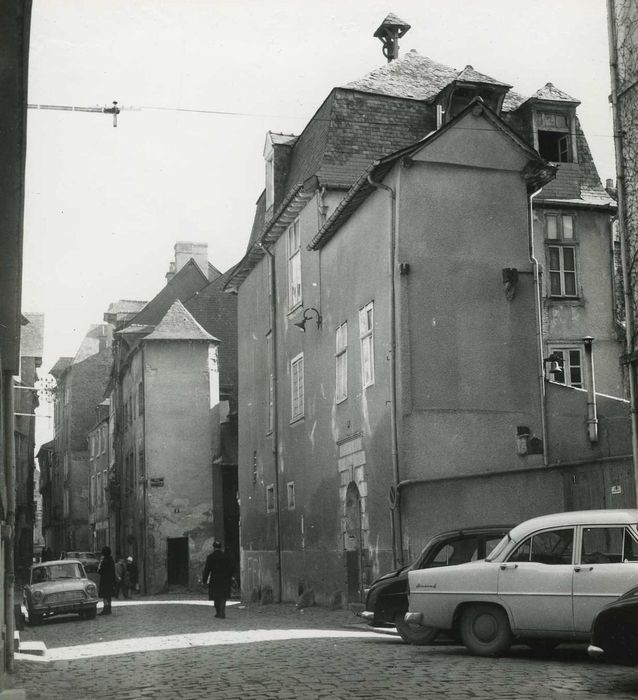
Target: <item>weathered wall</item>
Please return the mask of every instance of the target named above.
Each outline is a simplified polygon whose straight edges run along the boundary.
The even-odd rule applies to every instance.
[[[214,448],[211,425],[210,390],[208,364],[208,342],[155,341],[143,343],[145,394],[146,470],[149,481],[147,492],[147,558],[149,565],[147,584],[150,593],[162,590],[167,585],[167,537],[189,537],[189,586],[197,586],[206,556],[210,552],[215,532],[212,509],[212,457]],[[162,479],[163,486],[153,486],[153,479]]]

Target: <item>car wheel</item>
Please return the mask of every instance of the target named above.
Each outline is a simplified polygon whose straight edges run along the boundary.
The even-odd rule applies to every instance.
[[[460,633],[462,641],[472,654],[483,656],[497,656],[508,650],[511,644],[511,631],[508,618],[504,610],[498,606],[485,604],[473,604],[463,610],[460,621]]]
[[[439,630],[431,627],[407,623],[404,618],[405,612],[399,612],[395,618],[395,624],[397,631],[403,640],[407,643],[415,645],[427,645],[432,643],[439,634]]]

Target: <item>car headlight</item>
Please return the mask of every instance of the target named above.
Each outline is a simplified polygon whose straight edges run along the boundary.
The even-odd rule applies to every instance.
[[[92,583],[85,585],[85,590],[88,596],[91,597],[97,597],[97,587]]]
[[[44,593],[39,590],[37,590],[32,593],[33,602],[38,603],[42,601],[44,597]]]

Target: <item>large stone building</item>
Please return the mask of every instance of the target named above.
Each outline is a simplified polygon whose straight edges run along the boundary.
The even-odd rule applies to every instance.
[[[46,545],[57,555],[70,550],[88,550],[91,542],[88,521],[89,487],[89,455],[87,443],[87,435],[94,422],[95,407],[103,401],[112,369],[112,355],[111,344],[112,328],[107,324],[97,324],[90,329],[73,358],[60,358],[49,372],[58,382],[54,407],[54,450],[43,449],[40,464],[42,474],[40,487],[43,498],[43,532]]]
[[[214,537],[225,541],[230,553],[238,557],[236,412],[237,380],[236,338],[236,298],[222,291],[227,278],[208,262],[207,244],[178,241],[164,288],[139,311],[115,327],[114,368],[110,388],[110,427],[113,449],[108,488],[109,515],[116,536],[110,545],[120,553],[134,556],[139,563],[142,591],[155,593],[169,586],[196,586]]]
[[[518,521],[537,514],[570,508],[633,504],[628,418],[614,298],[611,219],[615,205],[602,187],[576,114],[578,101],[549,83],[528,98],[468,65],[460,72],[413,52],[396,60],[396,39],[408,26],[391,15],[378,30],[391,63],[346,86],[333,89],[299,136],[269,133],[265,142],[266,186],[258,202],[248,249],[226,286],[238,292],[239,366],[239,446],[243,591],[246,596],[292,599],[309,588],[320,602],[358,600],[366,583],[385,570],[414,556],[428,536],[453,527]]]

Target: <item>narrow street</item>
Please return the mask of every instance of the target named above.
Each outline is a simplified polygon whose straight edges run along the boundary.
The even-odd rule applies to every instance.
[[[589,659],[583,645],[563,646],[547,657],[517,645],[504,659],[471,658],[463,647],[445,643],[425,647],[405,646],[395,634],[373,632],[349,611],[316,607],[298,611],[292,604],[245,607],[233,602],[225,620],[214,619],[214,608],[201,597],[170,599],[166,596],[114,603],[113,615],[86,622],[73,617],[53,619],[21,633],[22,642],[42,641],[47,649],[45,656],[17,655],[13,687],[26,689],[28,700],[48,698],[83,699],[114,698],[124,700],[142,698],[250,700],[334,698],[442,698],[458,700],[466,698],[514,698],[518,700],[610,697],[629,700],[638,696],[638,672],[632,668],[600,665]]]

